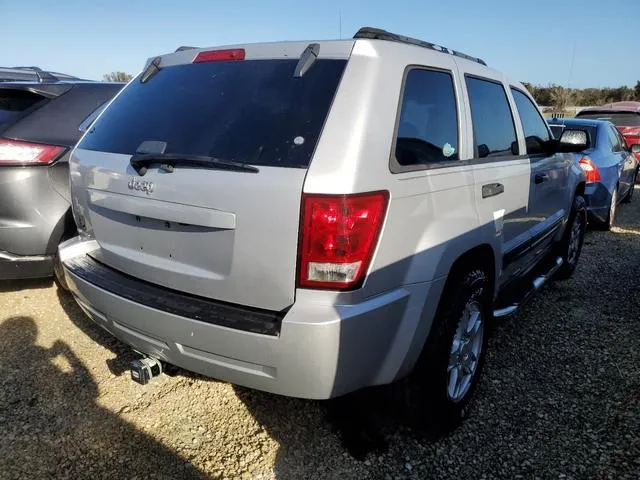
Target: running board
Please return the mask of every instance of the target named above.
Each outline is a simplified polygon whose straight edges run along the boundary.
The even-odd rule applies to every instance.
[[[493,314],[494,318],[506,318],[516,313],[524,303],[550,279],[552,278],[559,268],[563,265],[563,261],[561,257],[556,257],[555,262],[548,271],[541,275],[537,276],[532,280],[531,287],[520,299],[519,301],[504,307],[494,310]]]

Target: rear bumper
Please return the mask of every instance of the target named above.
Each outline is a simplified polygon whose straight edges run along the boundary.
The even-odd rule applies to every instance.
[[[35,256],[27,256],[15,255],[4,251],[0,251],[0,280],[28,279],[33,278],[41,278],[53,275],[53,256],[49,255]]]
[[[76,271],[73,259],[85,255],[98,245],[94,242],[74,239],[63,244],[60,251],[67,281],[78,303],[91,319],[134,349],[194,372],[256,389],[289,396],[319,399],[335,397],[367,386],[389,383],[406,370],[406,361],[410,350],[415,348],[414,335],[420,320],[429,285],[418,284],[396,289],[354,305],[334,305],[309,301],[307,295],[314,292],[299,291],[295,302],[283,317],[277,334],[261,334],[187,318],[170,312],[165,308],[153,308],[100,287],[89,281]]]

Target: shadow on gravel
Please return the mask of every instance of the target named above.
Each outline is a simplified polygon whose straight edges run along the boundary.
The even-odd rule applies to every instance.
[[[204,476],[174,453],[97,403],[99,390],[90,373],[66,343],[57,340],[49,349],[37,345],[37,326],[32,318],[23,316],[9,317],[0,324],[0,430],[2,434],[0,445],[0,470],[2,478],[109,478],[117,471],[128,471],[130,477],[146,477],[163,472],[158,478],[200,478]]]
[[[53,283],[53,278],[45,278],[43,279],[35,279],[13,280],[0,280],[0,293],[9,292],[13,292],[23,290],[46,289],[50,287]]]
[[[106,360],[106,364],[108,368],[113,375],[119,376],[129,371],[131,361],[140,357],[131,348],[118,340],[108,332],[103,329],[92,321],[87,316],[78,305],[70,293],[58,287],[57,293],[60,304],[69,318],[81,331],[95,342],[105,347],[113,353],[116,357]]]
[[[343,452],[359,462],[363,462],[368,458],[379,458],[389,452],[390,444],[401,438],[403,442],[410,439],[423,444],[430,444],[446,435],[446,432],[429,429],[415,421],[403,398],[403,387],[399,384],[369,388],[327,401],[315,401],[290,398],[253,390],[238,386],[234,386],[237,397],[246,405],[250,413],[281,446],[274,467],[278,479],[319,478],[339,478],[338,472],[328,470],[329,457],[339,455]]]

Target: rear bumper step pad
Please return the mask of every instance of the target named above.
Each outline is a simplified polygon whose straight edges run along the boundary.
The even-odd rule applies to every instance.
[[[278,336],[286,310],[278,312],[231,304],[181,292],[144,281],[118,271],[99,262],[86,254],[70,258],[64,262],[65,267],[73,274],[102,289],[126,299],[158,310],[190,319],[221,326],[265,335]]]

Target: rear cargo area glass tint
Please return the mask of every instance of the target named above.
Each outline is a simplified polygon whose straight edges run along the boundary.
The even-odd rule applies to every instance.
[[[258,60],[189,64],[163,68],[145,84],[135,79],[108,108],[78,146],[83,149],[133,155],[143,141],[166,141],[165,153],[206,155],[248,164],[273,166],[308,167],[313,152],[346,64],[346,60],[319,60],[301,77],[293,77],[298,59]]]
[[[46,100],[43,96],[26,90],[0,89],[0,132],[20,117],[25,114],[27,110],[35,106],[37,103]]]

